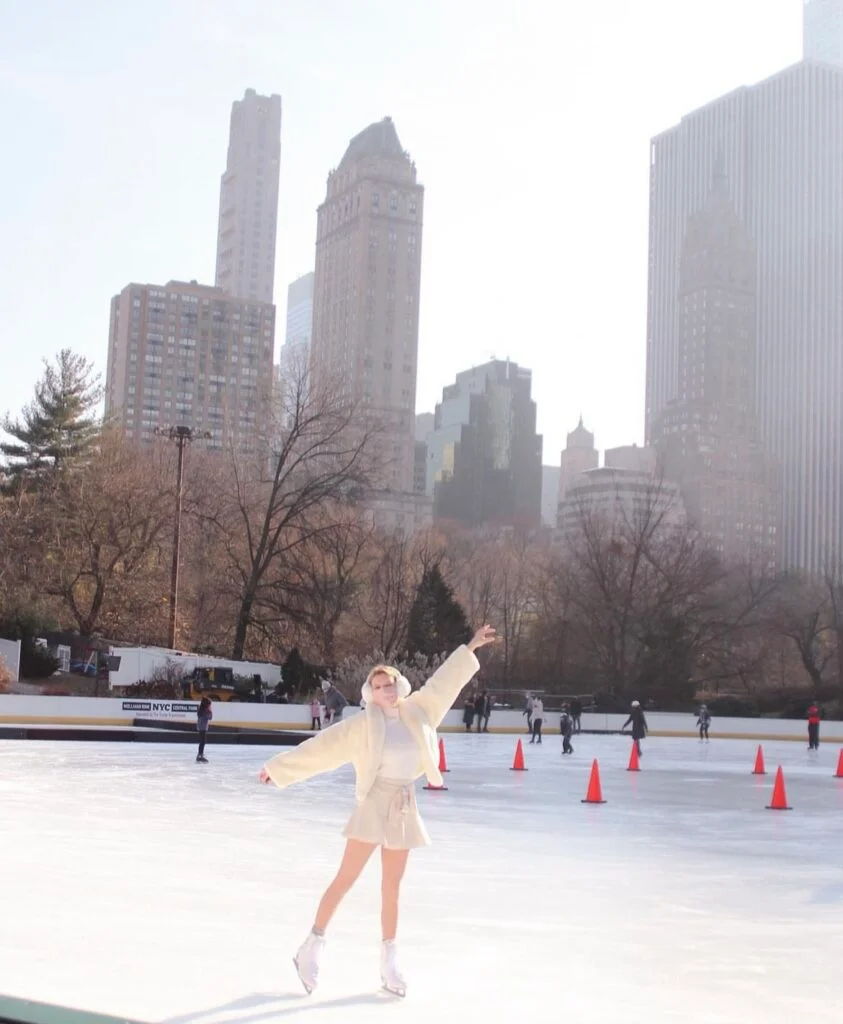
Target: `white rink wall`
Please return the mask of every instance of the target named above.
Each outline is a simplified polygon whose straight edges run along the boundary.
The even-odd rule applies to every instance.
[[[135,718],[195,722],[196,701],[156,700],[145,698],[98,698],[0,695],[0,724],[129,726]],[[240,727],[286,729],[308,729],[311,721],[309,704],[218,703],[214,703],[214,724]],[[803,720],[714,717],[711,728],[711,738],[776,739],[805,740],[807,727]],[[650,712],[646,715],[652,736],[696,736],[696,715]],[[490,731],[526,735],[526,720],[520,712],[497,710],[490,717]],[[583,714],[582,726],[585,731],[617,732],[627,717],[619,714]],[[843,742],[843,721],[822,723],[821,737],[824,742]],[[459,732],[463,730],[461,710],[457,709],[449,713],[443,725],[443,732]],[[551,734],[558,733],[559,715],[553,712],[544,721],[544,732]],[[345,715],[360,713],[358,708],[347,708]]]

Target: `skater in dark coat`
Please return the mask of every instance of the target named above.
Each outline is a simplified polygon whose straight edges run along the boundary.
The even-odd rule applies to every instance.
[[[711,720],[711,715],[706,704],[702,704],[699,710],[697,724],[701,740],[709,741],[709,731]]]
[[[492,699],[485,689],[477,698],[476,707],[477,725],[476,732],[488,732],[488,724],[490,715]]]
[[[574,722],[566,707],[563,709],[560,721],[560,730],[563,740],[563,747],[562,751],[563,755],[573,753],[573,748],[571,744],[571,738],[574,728]]]
[[[463,716],[463,721],[466,732],[470,732],[474,718],[475,712],[475,703],[470,697],[465,701]]]
[[[641,740],[645,738],[648,730],[647,723],[639,701],[635,700],[631,704],[631,708],[629,716],[627,720],[622,727],[621,732],[625,731],[630,724],[632,725],[632,737],[636,745],[637,751],[640,757],[642,755]]]
[[[807,712],[808,730],[809,746],[808,750],[819,750],[819,737],[821,717],[821,712],[819,707],[816,703],[812,703]]]
[[[207,759],[204,755],[205,746],[210,723],[213,718],[212,702],[207,696],[202,698],[197,709],[197,727],[199,739],[199,743],[198,752],[196,760],[199,763],[207,763]]]
[[[527,733],[532,734],[533,702],[532,694],[527,694],[525,700],[525,708],[521,714],[527,718]]]

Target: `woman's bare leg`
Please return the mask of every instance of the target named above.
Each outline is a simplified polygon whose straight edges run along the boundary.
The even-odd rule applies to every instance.
[[[393,850],[382,848],[382,937],[384,941],[394,941],[397,931],[400,886],[404,875],[409,854],[409,850]]]
[[[365,843],[354,839],[348,839],[341,864],[335,877],[323,895],[318,908],[313,929],[316,934],[323,934],[340,903],[359,877],[375,848],[374,844]]]

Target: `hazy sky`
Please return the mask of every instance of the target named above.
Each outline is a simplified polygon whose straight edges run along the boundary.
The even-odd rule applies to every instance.
[[[109,298],[130,281],[162,283],[172,278],[213,282],[219,178],[225,162],[230,106],[249,87],[283,95],[282,158],[276,289],[281,344],[288,281],[313,267],[316,207],[324,197],[327,172],[338,163],[351,136],[389,113],[426,186],[417,412],[429,410],[458,371],[497,355],[532,368],[546,463],[556,464],[565,435],[582,413],[602,448],[643,439],[649,139],[695,107],[800,59],[802,0],[396,0],[38,0],[0,0],[0,122],[3,131],[0,222],[0,410],[17,411],[29,397],[43,358],[66,346],[85,353],[105,372]]]

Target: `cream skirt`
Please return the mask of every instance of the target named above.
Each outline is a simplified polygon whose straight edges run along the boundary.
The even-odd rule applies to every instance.
[[[378,845],[388,849],[405,850],[430,845],[430,838],[417,809],[414,784],[377,778],[366,798],[358,804],[343,832],[345,838]]]

